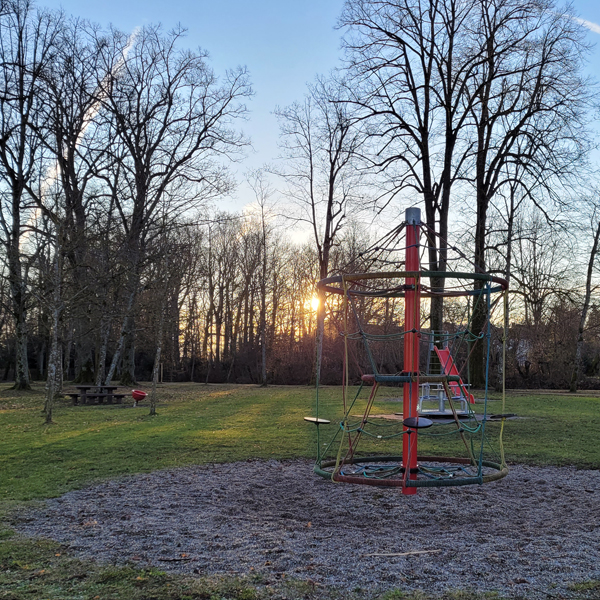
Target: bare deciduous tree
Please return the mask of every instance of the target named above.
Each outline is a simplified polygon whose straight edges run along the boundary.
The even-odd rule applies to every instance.
[[[103,108],[111,114],[112,141],[121,151],[119,157],[123,170],[124,184],[115,200],[125,238],[124,246],[128,272],[126,291],[129,298],[119,345],[122,350],[123,368],[121,378],[124,383],[135,381],[133,358],[134,346],[134,316],[132,311],[138,290],[145,247],[152,235],[158,216],[172,215],[190,210],[209,199],[223,194],[232,186],[225,169],[224,159],[233,159],[245,145],[245,140],[233,127],[234,121],[244,116],[246,111],[243,100],[251,94],[246,71],[241,68],[228,72],[220,82],[206,63],[206,54],[180,50],[176,47],[185,31],[178,29],[165,35],[159,27],[146,27],[130,39],[122,57],[109,49],[105,55],[105,71],[114,75],[110,79],[99,82]],[[123,48],[123,35],[114,32],[113,44]]]
[[[60,16],[44,11],[37,11],[29,0],[16,0],[5,3],[5,10],[0,16],[0,220],[1,241],[6,253],[16,334],[15,385],[16,389],[26,389],[30,387],[29,379],[27,349],[27,317],[28,301],[26,268],[23,263],[21,248],[24,232],[35,213],[32,199],[38,195],[37,188],[39,181],[44,178],[45,163],[42,159],[41,142],[32,125],[39,122],[42,116],[38,82],[48,63],[53,57]]]
[[[531,180],[544,189],[556,203],[562,199],[553,190],[581,164],[588,150],[585,117],[590,93],[581,74],[586,47],[584,29],[569,13],[557,10],[552,0],[503,0],[482,3],[478,20],[480,35],[478,42],[482,60],[468,84],[467,92],[473,119],[473,161],[468,164],[474,182],[476,210],[474,260],[476,269],[481,272],[487,271],[486,253],[487,215],[491,200],[502,186],[509,184],[515,170],[523,172],[520,176],[524,184]],[[477,344],[473,353],[473,384],[480,387],[485,381],[483,344]],[[473,314],[473,330],[479,331],[484,327],[485,309]]]
[[[485,253],[487,213],[491,199],[506,182],[507,165],[519,165],[531,178],[551,189],[552,183],[569,173],[587,149],[582,124],[588,98],[586,83],[580,75],[585,48],[583,28],[569,12],[557,9],[554,0],[466,0],[348,0],[340,24],[350,29],[345,39],[352,100],[368,123],[373,148],[372,163],[386,173],[394,193],[413,203],[411,192],[416,192],[425,205],[430,270],[446,271],[448,227],[451,193],[460,190],[463,198],[470,197],[468,182],[473,184],[476,211],[474,260],[477,271],[486,271]],[[474,385],[483,384],[483,344],[477,344],[474,353]],[[442,298],[435,298],[431,304],[431,329],[442,329]],[[485,310],[474,313],[473,328],[479,332],[484,325]],[[431,278],[432,289],[443,290],[443,279]]]
[[[465,94],[467,83],[473,76],[481,60],[480,49],[473,44],[471,25],[479,3],[472,0],[465,2],[444,0],[348,0],[340,20],[340,25],[349,29],[344,41],[347,59],[349,99],[358,109],[362,118],[366,121],[372,147],[371,159],[373,167],[381,171],[388,181],[389,197],[399,197],[408,204],[423,202],[428,233],[428,269],[445,273],[447,266],[448,222],[452,190],[463,168],[469,147],[465,145],[465,129],[469,123],[469,111],[473,100]],[[431,304],[431,330],[443,330],[443,298],[433,297]],[[444,279],[433,277],[431,287],[438,292],[444,289]]]
[[[360,208],[364,186],[357,164],[365,139],[349,104],[344,98],[344,86],[321,78],[316,84],[309,87],[309,92],[302,103],[295,103],[284,109],[277,110],[281,128],[281,147],[284,164],[277,172],[286,182],[285,194],[293,201],[299,211],[291,218],[308,224],[312,230],[318,259],[319,280],[329,275],[330,255],[349,213]],[[317,342],[316,373],[318,378],[320,371],[325,312],[325,293],[319,290],[319,305],[317,311]]]
[[[273,191],[267,179],[264,171],[259,170],[249,173],[247,180],[254,193],[258,209],[259,232],[260,244],[260,314],[259,321],[261,353],[261,386],[267,386],[267,286],[269,278],[269,248],[271,240],[273,227],[271,210],[268,204]]]
[[[573,363],[573,369],[570,382],[570,392],[574,394],[577,390],[579,373],[581,364],[585,329],[591,302],[593,289],[592,283],[600,241],[600,220],[598,216],[598,207],[595,205],[590,220],[590,230],[593,234],[592,241],[588,256],[584,293],[578,330],[576,349]]]

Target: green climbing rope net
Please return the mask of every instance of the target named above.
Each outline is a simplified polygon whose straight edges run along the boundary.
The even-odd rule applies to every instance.
[[[421,487],[455,486],[484,483],[502,478],[508,473],[502,440],[505,419],[504,368],[505,346],[504,321],[500,313],[507,308],[507,283],[503,280],[485,273],[420,271],[416,272],[386,270],[333,276],[318,283],[330,295],[331,313],[339,326],[343,359],[342,402],[336,401],[330,389],[325,401],[317,378],[317,417],[331,421],[331,425],[316,424],[317,458],[314,472],[334,481],[383,486]],[[428,299],[420,308],[418,333],[421,359],[418,372],[407,373],[402,370],[403,344],[405,336],[402,299],[410,288],[405,282],[410,276],[418,282],[422,298],[444,297],[444,331],[433,331],[426,326]],[[399,396],[405,386],[411,391],[416,380],[420,398],[410,398],[410,402],[418,402],[420,418],[428,417],[427,426],[406,427]],[[410,476],[403,467],[402,442],[404,436],[418,436],[419,448],[417,473]],[[468,383],[472,356],[478,350],[484,361],[485,386],[472,395]],[[489,398],[491,354],[498,356],[497,377],[502,388],[501,400]],[[381,248],[377,248],[379,265],[402,264],[398,261],[381,258]],[[491,412],[498,413],[499,425],[489,426]],[[490,411],[491,402],[496,402],[497,410]],[[426,283],[435,280],[437,288]],[[476,327],[474,315],[480,318]]]

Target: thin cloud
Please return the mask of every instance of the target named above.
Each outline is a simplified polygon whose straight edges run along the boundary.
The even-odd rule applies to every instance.
[[[593,22],[583,19],[575,17],[572,18],[578,23],[582,25],[591,31],[595,33],[600,34],[600,25],[597,24]]]

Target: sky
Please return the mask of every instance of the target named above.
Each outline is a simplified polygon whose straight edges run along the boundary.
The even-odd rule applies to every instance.
[[[326,74],[339,63],[341,32],[334,27],[345,0],[161,0],[102,0],[95,2],[76,0],[37,0],[38,5],[54,9],[62,8],[68,13],[106,26],[110,23],[123,31],[130,32],[141,25],[161,23],[168,29],[180,23],[188,30],[186,42],[190,48],[201,48],[209,52],[211,65],[217,74],[235,66],[244,65],[249,69],[255,95],[249,103],[250,119],[242,127],[252,141],[253,148],[244,164],[236,167],[238,177],[243,178],[244,170],[257,168],[277,158],[278,123],[272,111],[278,106],[283,107],[303,98],[307,85],[319,74]],[[573,5],[576,13],[589,30],[589,41],[595,44],[588,67],[590,73],[600,81],[600,0],[574,0]],[[234,199],[223,202],[222,209],[238,210],[252,200],[249,190],[242,186]]]
[[[316,75],[328,72],[338,64],[340,41],[340,33],[334,29],[343,5],[343,0],[179,0],[172,1],[140,0],[106,0],[95,2],[82,2],[78,0],[37,0],[38,6],[54,9],[63,8],[66,12],[95,22],[105,27],[110,23],[123,31],[130,32],[140,25],[162,23],[167,30],[181,23],[188,31],[185,43],[192,49],[201,48],[209,52],[210,64],[217,74],[222,73],[228,68],[244,65],[248,68],[255,96],[249,101],[250,119],[242,125],[244,131],[251,139],[253,148],[242,165],[234,165],[239,179],[243,180],[245,171],[258,168],[276,159],[279,126],[273,112],[277,106],[284,107],[304,97],[307,83],[313,81]],[[222,209],[237,210],[254,199],[252,193],[242,184],[234,199],[223,202]]]

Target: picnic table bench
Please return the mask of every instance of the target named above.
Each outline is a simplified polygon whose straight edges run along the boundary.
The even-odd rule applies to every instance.
[[[111,404],[114,402],[121,405],[123,398],[127,396],[127,393],[115,393],[119,386],[104,385],[106,386],[84,385],[79,385],[74,387],[79,391],[66,394],[73,399],[73,405],[84,404]]]

